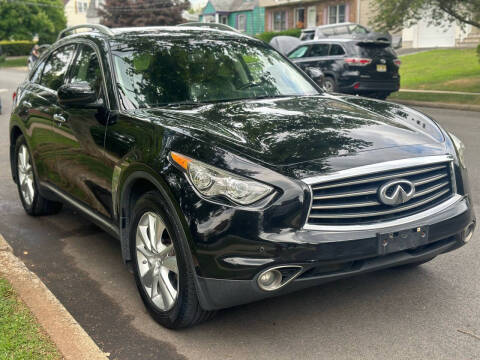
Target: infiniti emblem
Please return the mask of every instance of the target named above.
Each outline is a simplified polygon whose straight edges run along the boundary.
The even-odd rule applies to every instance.
[[[414,184],[410,181],[405,179],[397,179],[388,182],[384,184],[379,188],[378,193],[379,198],[382,203],[393,206],[404,204],[408,201],[414,196],[415,192],[415,188]]]

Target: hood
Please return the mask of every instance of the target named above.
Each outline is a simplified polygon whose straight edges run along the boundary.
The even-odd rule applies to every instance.
[[[427,144],[439,144],[444,141],[442,133],[436,124],[421,114],[400,105],[354,97],[325,96],[290,97],[260,100],[249,100],[199,105],[183,105],[169,108],[138,110],[140,116],[174,129],[229,150],[237,154],[274,167],[286,166],[321,159],[388,148]]]

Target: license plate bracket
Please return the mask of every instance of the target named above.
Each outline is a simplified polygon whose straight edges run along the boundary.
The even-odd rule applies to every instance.
[[[387,70],[387,66],[384,64],[377,64],[376,68],[377,70],[377,72],[386,72]]]
[[[408,249],[413,249],[428,243],[429,235],[429,226],[421,226],[415,228],[386,233],[377,233],[378,245],[378,251],[380,255],[383,255]]]

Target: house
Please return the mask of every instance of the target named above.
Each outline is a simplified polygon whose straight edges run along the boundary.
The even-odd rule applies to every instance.
[[[68,27],[89,23],[94,24],[98,24],[100,21],[100,19],[97,11],[103,0],[64,0],[64,9]]]
[[[200,22],[213,22],[226,24],[239,30],[240,31],[250,35],[253,35],[264,32],[265,9],[259,6],[259,0],[209,0],[207,4],[203,9],[199,18]]]
[[[476,47],[480,42],[480,29],[474,27],[470,25],[461,26],[455,23],[451,23],[445,22],[444,24],[434,25],[429,23],[428,17],[424,17],[415,25],[405,29],[402,32],[403,48],[420,48],[443,47]]]
[[[367,26],[371,17],[372,13],[370,6],[374,0],[280,0],[260,0],[260,6],[265,7],[265,31],[281,31],[296,28],[309,28],[322,25],[346,22],[355,22]]]

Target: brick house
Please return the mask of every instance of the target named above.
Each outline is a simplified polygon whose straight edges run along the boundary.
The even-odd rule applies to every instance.
[[[370,5],[373,0],[310,0],[305,1],[291,0],[260,0],[260,6],[265,7],[265,31],[279,31],[296,28],[307,28],[321,25],[344,22],[355,22],[367,26],[370,19]]]

